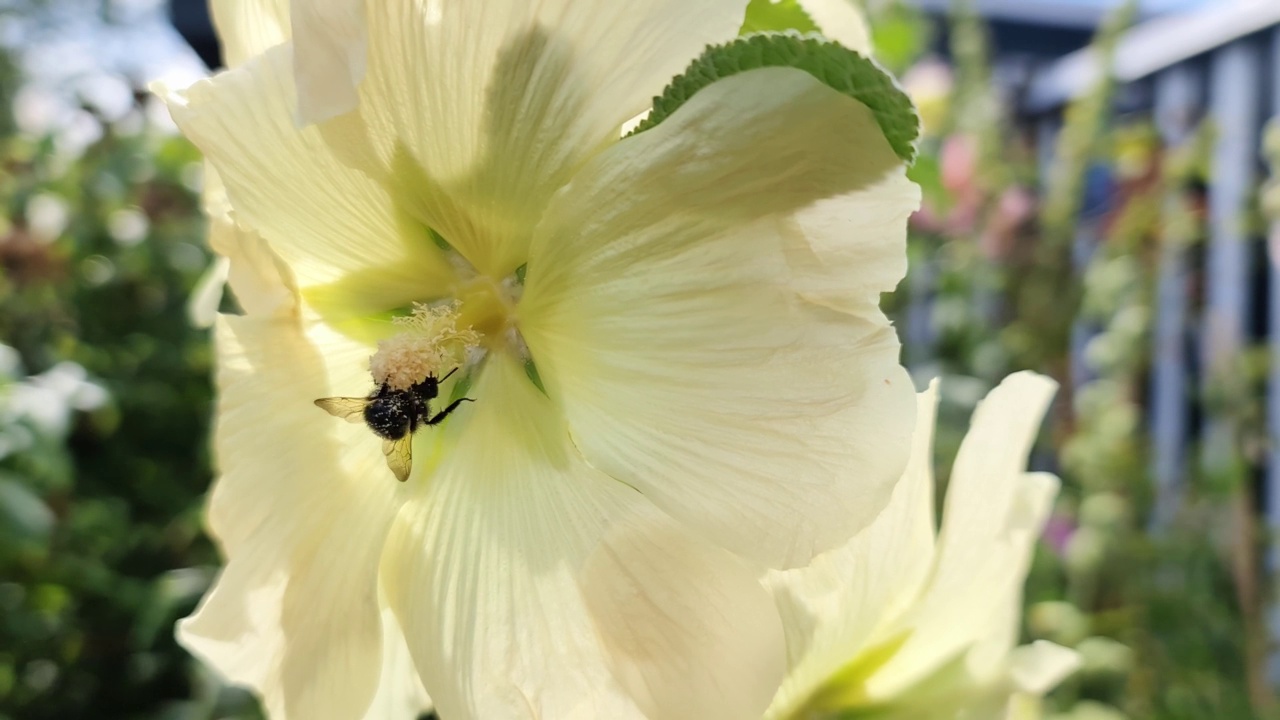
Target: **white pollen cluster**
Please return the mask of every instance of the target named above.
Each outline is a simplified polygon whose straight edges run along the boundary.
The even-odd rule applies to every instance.
[[[402,332],[378,343],[378,350],[370,359],[369,368],[374,381],[380,385],[384,384],[395,390],[406,390],[430,376],[440,377],[459,365],[465,358],[467,350],[480,344],[480,335],[469,327],[458,330],[459,307],[457,302],[431,307],[417,302],[410,315],[396,318],[392,321],[403,328]]]

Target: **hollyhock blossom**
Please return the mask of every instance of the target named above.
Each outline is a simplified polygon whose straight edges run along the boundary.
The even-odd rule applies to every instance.
[[[870,55],[872,50],[871,45],[870,30],[862,13],[856,4],[847,0],[799,0],[799,5],[813,20],[824,36],[854,50]]]
[[[789,671],[765,718],[828,718],[862,716],[924,720],[1038,717],[1038,697],[1075,669],[1079,660],[1072,650],[1043,641],[1015,648],[1020,627],[1021,591],[1034,548],[1059,486],[1050,474],[1025,472],[1026,458],[1055,387],[1049,379],[1025,371],[1009,377],[979,405],[957,457],[948,486],[940,528],[935,531],[931,456],[937,388],[920,394],[918,424],[910,464],[885,513],[844,547],[818,557],[809,568],[770,573],[767,580],[785,620]]]
[[[220,13],[248,57],[234,68],[168,98],[174,118],[216,170],[228,202],[215,248],[230,258],[229,282],[246,314],[218,319],[217,482],[208,519],[228,558],[224,575],[179,633],[184,644],[233,679],[257,688],[274,718],[412,717],[419,677],[443,717],[758,717],[782,675],[782,631],[774,606],[755,580],[760,568],[796,566],[841,543],[878,514],[905,464],[915,407],[894,334],[876,303],[905,270],[905,223],[919,196],[905,175],[901,145],[915,135],[881,121],[897,90],[881,77],[864,103],[800,68],[741,65],[677,99],[638,133],[621,139],[618,129],[710,42],[731,36],[742,21],[743,2],[399,2],[372,3],[347,30],[370,42],[333,82],[359,86],[355,110],[300,128],[295,46],[282,5],[245,3]],[[432,409],[470,397],[439,423],[411,435],[412,471],[398,483],[370,426],[334,420],[311,403],[445,376]],[[815,40],[791,39],[797,52],[836,53]],[[735,49],[777,60],[768,41]]]

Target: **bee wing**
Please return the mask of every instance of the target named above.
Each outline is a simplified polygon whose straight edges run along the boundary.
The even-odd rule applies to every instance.
[[[315,405],[336,417],[342,418],[352,423],[359,423],[364,421],[363,411],[370,401],[366,398],[336,397],[318,399],[314,401]]]
[[[383,440],[383,451],[389,468],[400,482],[405,482],[410,474],[412,463],[412,433],[409,433],[397,440]]]

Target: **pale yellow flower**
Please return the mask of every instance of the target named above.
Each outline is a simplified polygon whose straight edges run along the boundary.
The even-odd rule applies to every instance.
[[[1020,627],[1022,588],[1035,544],[1059,486],[1053,475],[1025,471],[1028,453],[1055,387],[1049,379],[1025,371],[1009,377],[980,404],[954,464],[939,531],[934,529],[932,443],[937,397],[936,386],[921,394],[912,460],[887,509],[873,524],[840,549],[820,556],[809,568],[772,573],[766,578],[785,620],[789,671],[765,718],[835,718],[867,713],[867,717],[924,720],[1038,717],[1038,697],[1075,669],[1079,661],[1073,651],[1043,641],[1015,648]]]
[[[953,73],[949,65],[937,58],[926,58],[919,62],[906,72],[902,78],[903,86],[914,102],[920,114],[922,130],[926,133],[937,135],[943,127],[949,113],[954,86]]]
[[[851,49],[868,56],[872,55],[873,51],[869,28],[864,15],[854,0],[799,0],[799,4],[821,30],[823,35]]]
[[[356,111],[300,130],[287,9],[268,2],[213,7],[220,29],[248,60],[169,99],[174,118],[216,169],[230,203],[212,244],[230,258],[229,282],[246,315],[218,319],[217,481],[208,520],[229,561],[221,579],[179,634],[183,643],[233,680],[257,688],[274,718],[409,717],[423,701],[418,676],[444,718],[758,717],[782,676],[782,632],[773,603],[755,580],[762,568],[798,566],[848,538],[883,508],[906,460],[915,407],[894,334],[877,303],[905,271],[905,223],[919,196],[868,108],[795,69],[747,71],[705,87],[659,126],[622,140],[617,131],[708,43],[731,37],[742,20],[743,2],[454,2],[391,0],[371,6],[352,36],[368,30],[363,72],[336,73],[339,86],[361,77]],[[473,397],[442,423],[414,435],[412,476],[397,483],[370,428],[336,420],[311,405],[316,398],[366,396],[377,377],[395,379],[408,347],[429,348],[436,377],[460,365],[439,395]],[[459,341],[436,345],[393,316],[418,318],[417,331],[447,320]],[[411,315],[449,306],[456,315]]]

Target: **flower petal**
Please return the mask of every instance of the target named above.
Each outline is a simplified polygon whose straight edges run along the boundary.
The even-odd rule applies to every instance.
[[[420,492],[406,503],[390,536],[383,565],[388,600],[404,627],[412,655],[440,715],[448,718],[639,717],[637,709],[612,680],[576,584],[576,572],[603,531],[606,520],[624,510],[636,493],[575,461],[546,403],[513,361],[500,354],[490,357],[469,393],[477,402],[462,406],[448,424],[417,437],[415,468],[422,468],[409,484]]]
[[[207,160],[202,167],[201,207],[208,220],[208,246],[225,261],[219,263],[224,284],[229,285],[239,306],[248,314],[265,316],[276,314],[283,316],[297,311],[297,284],[292,272],[257,233],[237,225],[225,185],[214,167]],[[207,326],[213,325],[222,297],[223,285],[208,288]]]
[[[920,206],[920,187],[907,179],[905,169],[900,169],[865,187],[834,198],[822,200],[796,213],[789,223],[784,224],[786,262],[806,281],[802,296],[809,301],[849,313],[863,312],[878,305],[881,293],[893,291],[907,270],[906,242],[908,218]]]
[[[261,316],[294,314],[297,310],[297,285],[292,272],[256,233],[236,225],[225,186],[214,168],[207,161],[204,166],[204,187],[202,193],[202,207],[209,221],[208,244],[213,251],[227,260],[225,279],[241,308],[248,314]],[[214,305],[214,315],[208,320],[211,326],[218,308]]]
[[[610,655],[616,677],[633,695],[646,717],[670,720],[702,720],[706,718],[758,720],[783,677],[785,662],[783,631],[778,614],[751,570],[738,558],[695,537],[655,510],[613,524],[584,570],[582,583],[588,606]]]
[[[880,644],[895,640],[888,634],[918,596],[933,564],[934,527],[932,451],[937,402],[937,383],[918,396],[917,422],[909,465],[884,511],[874,522],[844,546],[815,558],[811,566],[787,571],[769,571],[764,581],[775,597],[787,635],[788,673],[765,718],[791,718],[843,669],[874,653]]]
[[[1011,375],[992,390],[976,409],[955,461],[946,499],[939,541],[940,561],[952,567],[956,580],[961,580],[970,561],[982,557],[989,543],[1007,535],[1012,524],[1017,520],[1016,513],[1028,456],[1057,385],[1047,377],[1024,371]]]
[[[968,673],[982,683],[992,680],[1016,642],[1021,594],[1032,551],[1058,486],[1052,475],[1024,472],[1028,454],[1056,385],[1047,378],[1027,372],[1013,374],[992,391],[978,407],[960,449],[948,487],[937,548],[937,563],[924,595],[904,623],[913,630],[912,638],[867,682],[867,695],[876,698],[892,697],[946,663],[964,654]]]
[[[382,613],[383,633],[383,655],[378,688],[364,716],[364,720],[415,720],[431,710],[431,704],[409,652],[406,641],[393,612],[385,608]]]
[[[289,34],[288,12],[289,0],[211,0],[209,4],[210,13],[222,48],[223,61],[229,68],[241,65],[252,57],[288,40]]]
[[[363,0],[304,0],[293,2],[289,12],[294,40],[293,68],[297,84],[297,120],[303,125],[323,121],[349,111],[358,103],[357,88],[365,73],[367,45]]]
[[[639,0],[622,4],[600,0],[488,0],[484,2],[443,2],[439,0],[396,0],[372,5],[368,15],[370,46],[368,77],[361,87],[360,119],[365,123],[380,172],[393,174],[392,184],[408,192],[405,203],[416,203],[416,217],[438,231],[482,272],[500,278],[523,263],[530,232],[551,196],[586,159],[617,139],[620,125],[647,108],[651,98],[707,44],[733,38],[745,12],[743,0]]]
[[[586,599],[619,598],[634,577],[597,554],[606,538],[657,512],[638,493],[590,468],[576,455],[550,402],[528,380],[522,367],[504,354],[491,355],[468,394],[477,401],[464,407],[443,427],[419,436],[416,452],[425,473],[409,483],[420,493],[405,505],[389,541],[383,565],[388,599],[401,621],[415,661],[440,715],[449,718],[640,718],[644,716],[610,669],[643,667],[651,659],[634,654],[651,647],[693,648],[700,641],[717,641],[698,656],[724,665],[701,668],[718,689],[732,686],[738,675],[725,679],[725,673],[750,664],[746,659],[724,657],[725,651],[747,653],[749,636],[729,621],[755,618],[752,591],[764,595],[753,577],[723,566],[710,571],[705,562],[723,557],[712,548],[666,543],[673,536],[661,536],[656,542],[685,560],[669,569],[665,584],[648,588],[624,606],[602,608]],[[652,683],[647,700],[675,698],[688,686],[683,678],[660,674],[643,676]],[[630,629],[613,624],[629,618],[645,620],[651,645],[631,643]],[[679,618],[653,617],[654,607],[682,611]]]
[[[274,718],[343,719],[362,716],[378,684],[382,633],[376,576],[384,538],[396,508],[394,483],[387,472],[375,439],[363,428],[334,421],[307,401],[369,382],[349,360],[369,351],[318,326],[305,329],[296,316],[220,316],[216,330],[220,390],[215,450],[221,473],[210,502],[209,525],[228,560],[222,575],[196,613],[179,625],[182,644],[233,680],[256,688]]]
[[[1037,540],[1041,535],[1060,486],[1058,478],[1050,473],[1024,473],[1017,484],[1015,501],[1007,525],[1007,529],[1000,555],[1008,558],[1003,579],[992,587],[1006,589],[1003,595],[991,601],[983,623],[975,614],[969,635],[977,640],[966,655],[966,664],[974,677],[989,678],[1004,670],[1009,654],[1017,643],[1021,628],[1022,590]]]
[[[209,241],[211,248],[229,260],[227,282],[240,306],[246,313],[263,316],[274,315],[284,316],[296,313],[298,309],[296,285],[290,270],[257,234],[211,219]]]
[[[204,329],[212,326],[216,319],[230,268],[230,261],[225,257],[216,257],[192,289],[187,306],[188,321],[195,327]]]
[[[521,329],[550,393],[563,402],[575,441],[592,465],[638,489],[662,509],[724,547],[776,567],[793,567],[848,539],[880,513],[906,463],[915,405],[910,380],[897,362],[899,346],[893,331],[870,298],[856,313],[836,312],[805,297],[827,291],[810,267],[788,266],[792,215],[823,199],[871,187],[902,167],[866,107],[796,69],[767,68],[735,75],[703,89],[662,125],[625,140],[593,159],[558,196],[537,230],[521,306]]]
[[[382,187],[338,161],[316,129],[295,129],[291,109],[294,93],[289,62],[289,44],[272,49],[241,67],[220,74],[168,99],[171,113],[185,134],[200,147],[225,183],[237,223],[260,234],[291,268],[305,297],[324,308],[341,308],[353,314],[385,311],[444,292],[453,273],[425,231],[397,211]]]

